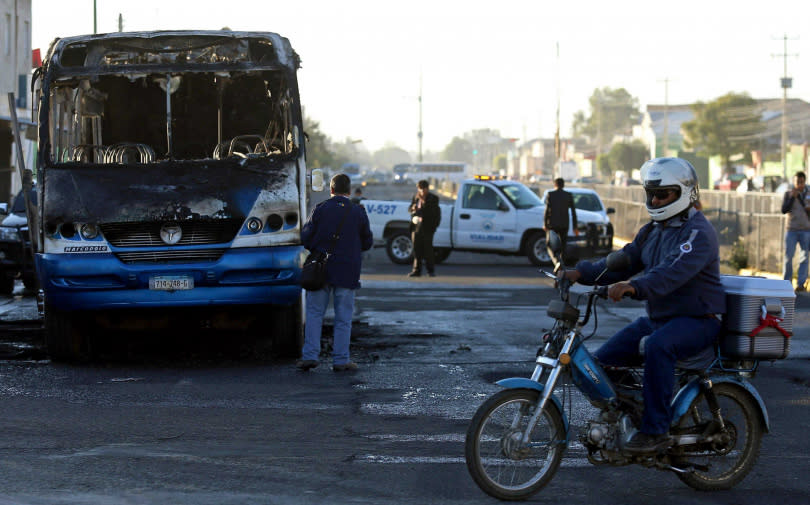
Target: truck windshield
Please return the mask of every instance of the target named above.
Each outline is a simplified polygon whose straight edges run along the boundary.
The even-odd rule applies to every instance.
[[[509,185],[500,186],[501,191],[503,192],[514,206],[519,209],[526,209],[542,205],[542,202],[538,195],[522,184],[511,184]]]

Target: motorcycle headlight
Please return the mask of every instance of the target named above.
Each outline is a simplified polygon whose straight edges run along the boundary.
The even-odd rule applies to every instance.
[[[0,241],[9,242],[16,242],[20,241],[20,237],[18,232],[16,228],[12,227],[0,227]]]

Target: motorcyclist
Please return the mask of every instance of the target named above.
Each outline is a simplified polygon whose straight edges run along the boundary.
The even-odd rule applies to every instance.
[[[624,447],[628,452],[639,454],[654,452],[669,446],[670,440],[668,433],[672,415],[670,405],[674,383],[674,370],[676,361],[696,354],[713,344],[721,328],[720,316],[725,312],[725,293],[720,279],[718,239],[714,228],[699,209],[698,179],[694,168],[688,161],[678,158],[658,158],[647,161],[641,168],[641,176],[646,195],[646,206],[651,219],[623,249],[631,258],[631,266],[625,271],[605,273],[598,281],[598,285],[609,285],[608,296],[615,302],[626,296],[646,301],[647,317],[641,317],[618,332],[596,351],[595,356],[605,366],[632,366],[640,364],[639,343],[645,335],[643,394],[644,410],[640,429]],[[606,266],[606,260],[594,262],[583,261],[562,273],[570,281],[593,285]]]

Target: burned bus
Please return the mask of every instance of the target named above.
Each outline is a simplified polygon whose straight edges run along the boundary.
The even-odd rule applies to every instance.
[[[55,40],[35,76],[39,107],[37,178],[38,202],[36,264],[49,353],[56,360],[73,360],[89,355],[94,341],[117,329],[173,329],[186,335],[202,328],[264,331],[277,350],[289,355],[298,352],[303,327],[300,273],[303,251],[299,234],[307,207],[308,180],[297,76],[300,60],[287,39],[273,33],[218,31],[157,31],[79,36]]]

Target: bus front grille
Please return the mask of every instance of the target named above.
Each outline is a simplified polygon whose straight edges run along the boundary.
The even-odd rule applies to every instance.
[[[101,232],[111,245],[118,247],[153,247],[166,245],[160,237],[161,226],[168,223],[161,222],[119,222],[117,223],[107,223],[100,225]],[[182,221],[169,223],[180,227],[182,231],[181,239],[174,245],[199,245],[227,243],[234,239],[242,224],[241,220],[229,219],[222,219],[218,220],[192,221]]]
[[[195,250],[171,250],[135,252],[123,252],[115,253],[115,256],[124,263],[128,264],[149,263],[153,264],[166,263],[190,263],[213,262],[217,261],[224,253],[225,249],[199,249]]]

